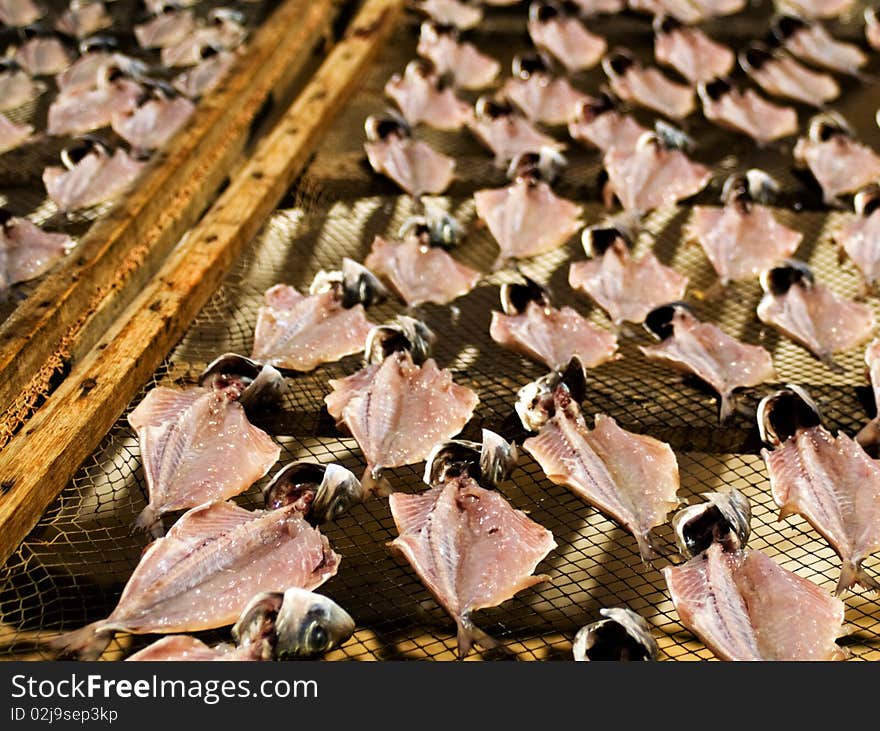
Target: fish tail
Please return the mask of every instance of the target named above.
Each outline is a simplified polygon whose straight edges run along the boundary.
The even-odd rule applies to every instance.
[[[855,440],[862,448],[867,449],[880,443],[880,425],[877,418],[868,422],[855,436]]]
[[[880,590],[880,582],[869,576],[862,566],[860,561],[845,561],[841,569],[839,581],[836,588],[835,595],[840,596],[845,590],[858,584],[869,590],[874,591]]]
[[[502,649],[503,645],[500,641],[492,637],[485,632],[474,625],[468,616],[463,616],[458,622],[457,642],[458,658],[463,660],[470,652],[474,644],[478,645],[487,650]]]
[[[735,408],[735,401],[732,394],[722,394],[720,398],[719,424],[724,424],[733,412]]]
[[[97,660],[104,652],[115,634],[115,630],[106,627],[103,619],[76,630],[63,634],[49,641],[47,646],[57,654],[57,659],[74,659],[88,661]]]
[[[830,353],[827,353],[820,356],[820,361],[830,370],[835,373],[841,374],[845,373],[845,369],[836,361]]]
[[[649,567],[653,567],[653,561],[657,556],[655,551],[650,542],[649,535],[646,533],[642,533],[635,536],[641,558],[644,564]]]
[[[144,508],[135,521],[132,528],[131,533],[140,532],[149,532],[153,538],[158,538],[164,536],[164,527],[157,511],[149,505]]]
[[[368,466],[361,479],[361,483],[365,491],[365,499],[371,496],[380,497],[388,497],[393,491],[391,484],[387,478],[382,475],[380,470],[376,468],[372,468]]]

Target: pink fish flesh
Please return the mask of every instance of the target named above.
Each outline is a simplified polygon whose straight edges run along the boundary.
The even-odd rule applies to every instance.
[[[809,19],[834,18],[845,14],[855,6],[855,0],[778,0],[778,11]]]
[[[350,308],[344,308],[335,293],[329,291],[311,295],[303,295],[291,286],[278,284],[265,292],[265,304],[258,312],[254,334],[253,359],[273,366],[305,372],[310,371],[322,364],[334,362],[346,356],[361,352],[372,324],[367,320],[363,306],[359,303]]]
[[[414,364],[407,352],[395,352],[379,363],[369,365],[351,376],[328,381],[332,391],[324,399],[328,410],[339,425],[344,424],[356,440],[366,458],[368,475],[378,476],[381,470],[416,463],[426,458],[435,445],[458,434],[471,417],[479,399],[473,390],[455,383],[449,370],[439,368],[431,357],[421,366]]]
[[[23,27],[31,24],[43,17],[47,11],[38,3],[33,0],[0,0],[0,25],[4,25],[12,27]]]
[[[477,90],[492,85],[500,74],[501,66],[496,60],[480,52],[472,43],[459,41],[449,34],[439,33],[429,24],[424,24],[421,29],[417,50],[418,55],[431,61],[440,75],[452,74],[454,87],[469,90]]]
[[[712,92],[715,81],[699,88],[704,117],[724,127],[750,136],[760,145],[797,133],[798,129],[798,121],[797,112],[792,107],[776,105],[763,98],[752,89],[741,90],[722,82],[727,87],[718,95]]]
[[[47,89],[43,82],[33,80],[24,72],[20,70],[0,71],[0,111],[6,111],[18,108],[43,94]]]
[[[868,57],[854,44],[835,40],[819,22],[811,22],[796,28],[785,38],[784,47],[795,56],[816,66],[843,73],[854,74],[867,63]]]
[[[528,23],[528,33],[536,47],[550,54],[571,73],[585,70],[596,66],[608,48],[604,38],[589,31],[580,20],[575,17],[558,15],[543,21],[531,16]]]
[[[74,0],[69,7],[60,17],[55,25],[55,29],[66,35],[81,39],[91,35],[101,30],[111,27],[113,22],[103,3],[98,1],[81,3]]]
[[[635,119],[612,108],[597,113],[587,105],[583,105],[577,118],[568,124],[568,131],[572,138],[589,146],[595,147],[604,153],[612,147],[620,147],[626,151],[634,149],[639,138],[648,130],[640,125]]]
[[[689,280],[672,269],[661,264],[652,252],[648,252],[635,261],[625,245],[609,247],[600,257],[585,261],[571,263],[569,271],[569,284],[572,288],[582,290],[602,308],[617,326],[625,321],[641,324],[650,311],[664,303],[682,300]]]
[[[138,107],[115,111],[112,116],[111,125],[112,129],[135,149],[147,151],[162,148],[187,122],[196,109],[194,103],[183,96],[170,99],[161,98],[150,100]]]
[[[386,175],[412,197],[418,198],[425,194],[439,194],[445,191],[452,182],[456,163],[454,159],[433,149],[427,143],[409,138],[395,135],[386,139],[373,142],[366,142],[364,146],[370,164],[376,172]]]
[[[189,10],[179,10],[160,14],[145,23],[134,26],[134,33],[138,43],[141,47],[146,49],[163,48],[183,43],[196,27],[193,12]]]
[[[557,196],[546,182],[521,179],[505,188],[480,190],[474,193],[477,217],[485,222],[500,249],[498,264],[510,259],[532,257],[562,247],[581,226],[580,216],[583,210],[579,205]]]
[[[626,210],[642,213],[671,204],[694,195],[707,185],[712,175],[711,170],[701,164],[692,162],[681,150],[667,149],[651,137],[644,135],[633,149],[613,147],[604,155],[604,163],[611,189]]]
[[[871,386],[876,414],[858,433],[855,438],[858,443],[865,448],[871,447],[880,443],[880,338],[875,338],[866,347],[864,359],[866,365]]]
[[[136,82],[123,78],[103,83],[92,89],[79,89],[61,92],[49,107],[48,115],[47,130],[50,135],[58,136],[82,134],[109,126],[115,116],[135,109],[143,90]]]
[[[794,149],[794,156],[796,161],[807,166],[823,191],[825,202],[829,204],[836,204],[839,195],[855,192],[866,185],[880,178],[880,156],[871,148],[845,135],[835,134],[825,140],[815,141],[805,137],[799,138]]]
[[[743,343],[733,338],[712,323],[702,323],[686,310],[677,307],[672,319],[673,334],[655,345],[638,347],[645,356],[682,372],[693,374],[712,387],[720,396],[719,421],[723,423],[734,410],[734,390],[741,388],[753,387],[777,378],[770,353],[763,347]]]
[[[186,635],[172,635],[159,640],[126,658],[125,661],[176,661],[257,661],[262,660],[262,649],[259,644],[255,644],[237,647],[227,644],[222,644],[212,647],[193,637]]]
[[[554,138],[538,131],[529,121],[513,112],[497,116],[475,115],[468,123],[468,128],[481,143],[495,155],[496,165],[504,166],[519,155],[531,152],[539,152],[544,148],[561,151],[566,147]]]
[[[127,583],[116,607],[109,617],[60,637],[55,644],[58,649],[87,660],[97,659],[117,631],[137,634],[194,632],[233,624],[253,596],[264,591],[283,591],[292,585],[312,590],[336,574],[340,560],[320,531],[309,525],[294,505],[270,511],[248,511],[229,502],[215,502],[190,509],[174,524],[166,536],[150,543]]]
[[[880,549],[880,465],[868,456],[859,444],[841,431],[836,437],[820,426],[799,429],[781,445],[771,451],[763,448],[762,455],[767,466],[773,498],[780,511],[779,520],[794,514],[802,515],[830,544],[842,560],[841,574],[836,590],[837,596],[858,583],[871,589],[880,589],[880,583],[868,576],[862,567],[862,561]]]
[[[840,88],[834,78],[828,74],[812,70],[803,65],[790,56],[777,53],[770,54],[765,57],[752,50],[746,50],[744,58],[749,59],[747,73],[765,92],[772,95],[791,99],[820,108],[840,95]]]
[[[759,551],[723,552],[719,543],[713,543],[708,549],[682,565],[666,567],[663,571],[673,602],[684,626],[692,632],[722,661],[825,661],[846,659],[846,653],[834,640],[843,635],[845,605],[813,583],[783,568]]]
[[[483,20],[483,12],[481,8],[472,4],[461,2],[457,0],[421,0],[414,6],[426,14],[434,21],[439,24],[453,26],[461,30],[466,30],[476,27]]]
[[[500,92],[515,105],[530,121],[552,125],[559,125],[572,122],[577,116],[582,104],[591,98],[578,91],[564,78],[556,78],[543,74],[531,74],[528,79],[508,79]]]
[[[574,0],[575,5],[580,9],[581,14],[588,16],[602,14],[616,14],[622,11],[626,8],[627,4],[626,0]]]
[[[758,318],[763,322],[774,327],[809,350],[819,358],[829,363],[833,353],[849,350],[866,342],[870,337],[876,326],[875,318],[870,307],[838,296],[832,290],[817,282],[810,284],[799,282],[791,285],[784,294],[778,295],[766,291],[757,307]]]
[[[880,278],[880,209],[876,209],[867,216],[860,217],[842,224],[833,234],[834,240],[858,268],[868,286],[873,286]]]
[[[650,563],[654,555],[649,538],[650,529],[665,523],[668,512],[678,505],[679,473],[676,457],[669,445],[648,436],[631,433],[620,428],[612,417],[596,414],[594,429],[588,429],[578,406],[564,389],[557,389],[554,395],[555,413],[537,435],[525,440],[522,447],[534,457],[550,481],[568,488],[579,497],[621,525],[635,537],[644,563]]]
[[[74,246],[74,241],[65,234],[45,232],[27,218],[11,217],[0,226],[0,300],[3,299],[9,286],[38,277],[46,272]]]
[[[731,15],[738,13],[746,7],[747,0],[691,0],[703,19],[707,19]]]
[[[611,72],[609,76],[611,89],[620,99],[640,105],[674,119],[682,119],[695,110],[695,100],[693,90],[689,87],[672,81],[658,69],[653,67],[644,67],[634,63],[621,74]]]
[[[117,69],[127,74],[140,73],[146,71],[146,67],[139,61],[131,57],[121,54],[102,51],[93,51],[80,56],[70,67],[56,77],[56,83],[60,92],[67,94],[94,89],[103,83],[107,82],[109,70]]]
[[[394,73],[384,87],[385,94],[393,100],[400,109],[405,120],[412,126],[423,123],[435,128],[447,130],[457,130],[463,126],[471,114],[471,106],[457,98],[453,89],[448,87],[442,88],[439,75],[427,71],[418,63],[409,63],[406,68],[403,76]]]
[[[146,164],[132,159],[123,149],[117,148],[111,157],[107,153],[96,151],[90,152],[70,169],[54,166],[45,168],[42,178],[48,194],[61,211],[67,212],[90,207],[113,199],[125,192],[139,175]]]
[[[13,123],[4,115],[0,113],[0,155],[23,145],[31,138],[34,128],[30,125],[25,124],[21,125]]]
[[[675,69],[693,84],[725,76],[732,70],[736,59],[734,53],[727,47],[714,41],[697,28],[680,27],[668,32],[660,32],[655,37],[654,51],[656,60]]]
[[[688,228],[688,238],[699,243],[725,287],[730,282],[757,278],[759,274],[781,260],[792,256],[802,241],[802,234],[777,222],[771,210],[765,206],[751,203],[744,206],[733,201],[723,207],[695,206]]]
[[[160,51],[160,59],[163,66],[171,68],[193,66],[201,61],[205,49],[210,47],[220,50],[232,50],[238,47],[245,39],[246,31],[236,23],[228,22],[223,24],[204,27],[198,27],[177,43],[162,47]]]
[[[556,309],[530,300],[524,312],[511,316],[493,310],[490,328],[490,336],[496,343],[544,364],[552,370],[563,367],[576,355],[585,367],[591,368],[613,359],[617,350],[617,336],[595,326],[569,306]]]
[[[194,99],[198,98],[214,89],[226,76],[238,59],[238,55],[234,52],[221,51],[207,57],[197,65],[180,73],[174,78],[172,85],[176,90],[188,97]]]
[[[32,76],[53,75],[64,71],[71,63],[73,59],[70,53],[59,39],[52,37],[43,37],[37,36],[29,40],[19,47],[14,56],[14,60],[26,71]]]
[[[444,305],[470,292],[481,278],[481,273],[458,262],[442,248],[424,245],[413,239],[402,242],[394,242],[375,236],[371,251],[364,263],[366,267],[385,279],[410,307],[429,302]]]
[[[537,566],[557,545],[552,534],[521,511],[515,509],[497,492],[484,489],[468,477],[448,481],[421,494],[394,493],[389,498],[389,505],[399,534],[390,545],[400,551],[438,602],[454,619],[458,628],[458,652],[460,657],[467,655],[473,643],[494,648],[498,643],[474,626],[471,616],[475,610],[498,606],[526,588],[550,579],[543,575],[532,575]]]
[[[690,0],[628,0],[628,5],[632,10],[658,17],[670,16],[684,24],[691,25],[704,21],[706,17],[694,1]]]
[[[197,387],[184,390],[157,387],[128,415],[128,422],[137,434],[150,501],[134,524],[143,530],[155,525],[163,514],[194,507],[203,503],[228,499],[240,494],[268,472],[280,457],[280,449],[267,434],[250,423],[241,404],[225,392]]]

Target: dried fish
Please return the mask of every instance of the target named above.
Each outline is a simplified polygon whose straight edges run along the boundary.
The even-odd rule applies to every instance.
[[[72,62],[73,56],[62,40],[50,30],[41,26],[27,26],[25,35],[28,39],[15,51],[13,58],[19,66],[32,76],[54,75],[63,72]]]
[[[867,63],[868,58],[856,44],[835,40],[820,22],[808,20],[790,15],[783,15],[774,20],[771,27],[774,36],[783,47],[797,57],[813,65],[833,71],[855,75],[859,74],[859,69]]]
[[[10,59],[0,59],[0,112],[15,109],[37,98],[45,92],[47,87],[43,82],[31,79],[29,75],[23,71],[17,63]]]
[[[603,608],[598,612],[605,618],[580,628],[575,636],[573,644],[574,661],[656,661],[659,652],[659,648],[647,622],[639,615],[631,610],[620,607]]]
[[[34,130],[33,126],[26,124],[17,124],[8,119],[4,114],[0,113],[0,155],[17,148],[25,144],[32,139]]]
[[[530,121],[555,125],[566,124],[576,119],[583,104],[593,101],[590,97],[577,90],[564,78],[553,77],[539,56],[533,54],[514,57],[513,64],[513,77],[507,80],[501,90],[501,94],[519,109]]]
[[[720,544],[725,551],[734,551],[745,548],[750,534],[751,510],[748,498],[736,488],[728,487],[718,492],[705,492],[700,496],[706,498],[704,502],[688,506],[676,513],[672,520],[672,525],[680,552],[687,558],[691,558],[701,553],[714,543]]]
[[[0,24],[12,27],[22,27],[34,23],[42,18],[46,13],[45,8],[39,3],[32,0],[0,0]]]
[[[67,10],[60,16],[54,27],[60,32],[76,38],[81,39],[112,26],[113,20],[107,12],[105,5],[99,0],[71,0]]]
[[[482,53],[472,43],[459,41],[457,30],[453,27],[426,22],[421,25],[417,51],[418,55],[431,61],[439,75],[451,74],[455,88],[473,90],[482,89],[493,84],[501,72],[501,65],[494,59]]]
[[[739,54],[739,64],[764,91],[772,95],[787,98],[817,107],[821,107],[840,96],[840,86],[830,74],[811,70],[790,56],[761,43],[753,43]]]
[[[76,243],[66,234],[46,232],[26,218],[16,217],[4,209],[0,208],[0,301],[5,299],[9,287],[17,283],[33,279],[47,272],[52,266],[72,249]]]
[[[780,138],[796,134],[798,130],[798,117],[794,108],[775,104],[765,99],[753,90],[748,88],[743,91],[735,86],[727,79],[717,78],[705,83],[699,83],[697,90],[705,117],[721,126],[750,136],[761,146]]]
[[[173,80],[172,85],[175,89],[189,98],[196,99],[216,88],[222,81],[238,59],[238,54],[233,51],[219,51],[211,47],[206,47],[201,54],[202,60],[196,65],[178,74]]]
[[[56,136],[79,135],[109,126],[114,116],[123,114],[135,109],[144,90],[140,84],[129,78],[113,66],[105,66],[96,87],[88,89],[77,87],[61,91],[49,107],[47,127],[48,134]]]
[[[114,110],[111,120],[111,128],[134,149],[146,152],[162,148],[184,126],[195,111],[195,104],[185,97],[172,90],[153,85],[138,97],[137,106]]]
[[[657,68],[649,66],[643,66],[630,52],[623,49],[617,49],[602,59],[602,67],[609,79],[612,92],[619,98],[642,106],[674,119],[682,119],[695,110],[695,102],[693,90],[688,86],[672,81]]]
[[[134,34],[138,43],[142,48],[149,49],[172,47],[184,42],[196,27],[193,11],[170,6],[143,24],[134,25]]]
[[[352,505],[362,502],[365,496],[365,492],[361,483],[348,469],[336,464],[323,465],[305,461],[295,461],[280,469],[262,491],[267,509],[276,509],[293,504],[311,524],[318,525],[335,520],[349,510]]]
[[[880,277],[880,205],[880,186],[872,185],[855,195],[855,211],[858,218],[842,223],[833,233],[833,238],[839,247],[839,251],[846,254],[858,268],[868,288],[873,287]]]
[[[650,131],[643,127],[631,116],[623,113],[619,110],[617,101],[608,93],[603,91],[595,100],[586,101],[581,104],[575,118],[568,126],[568,131],[571,137],[588,146],[598,148],[601,152],[606,152],[613,147],[619,147],[626,151],[633,150],[642,134]]]
[[[580,20],[564,5],[549,0],[536,0],[529,6],[528,32],[532,41],[537,48],[550,54],[571,73],[578,72],[595,67],[607,50],[607,44],[604,38],[590,32]]]
[[[527,120],[516,112],[510,104],[483,95],[476,102],[474,114],[467,124],[468,128],[480,142],[494,154],[496,165],[503,168],[520,155],[530,153],[540,153],[545,150],[558,154],[565,149],[565,145],[554,138],[541,132]]]
[[[733,52],[726,46],[714,41],[698,28],[684,26],[681,22],[669,17],[656,17],[653,24],[655,33],[654,54],[658,62],[672,67],[692,84],[709,81],[717,77],[724,77],[732,71],[736,59]]]
[[[410,126],[424,123],[437,129],[452,130],[460,129],[467,121],[471,113],[470,106],[457,97],[453,89],[445,85],[440,76],[422,60],[414,60],[407,64],[403,75],[393,74],[384,87],[385,94],[393,100],[400,109],[403,117]]]
[[[451,26],[461,30],[468,30],[479,25],[483,18],[483,10],[478,5],[458,0],[419,0],[413,4],[416,9],[426,14],[437,24]]]

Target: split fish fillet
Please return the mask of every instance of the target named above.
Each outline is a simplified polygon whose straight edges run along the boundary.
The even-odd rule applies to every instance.
[[[72,2],[70,6],[60,17],[55,25],[56,30],[67,35],[80,39],[84,38],[112,26],[113,20],[107,12],[103,2],[89,2],[80,4]]]
[[[843,223],[833,234],[834,240],[852,261],[861,273],[867,285],[872,287],[880,278],[880,208],[863,217],[859,217],[854,220]]]
[[[439,194],[445,191],[452,182],[456,163],[454,159],[435,150],[426,143],[409,138],[393,136],[388,139],[365,143],[364,147],[371,165],[374,170],[387,176],[412,197],[418,198],[425,194]]]
[[[528,33],[536,47],[550,54],[571,73],[586,70],[597,65],[607,49],[607,43],[603,37],[590,32],[577,17],[558,15],[545,21],[532,17],[528,23]]]
[[[566,147],[554,138],[541,132],[526,119],[513,112],[496,117],[474,116],[467,123],[468,128],[481,143],[494,154],[496,164],[503,167],[519,155],[527,153],[539,153],[545,148],[561,152]]]
[[[17,148],[26,143],[31,137],[34,129],[31,125],[25,124],[16,124],[11,121],[4,115],[0,112],[0,155]]]
[[[501,66],[496,60],[480,52],[472,43],[459,41],[450,35],[437,32],[431,25],[422,25],[417,51],[418,55],[431,61],[440,75],[451,74],[454,86],[461,89],[474,90],[481,89],[493,84],[501,72]]]
[[[794,108],[787,106],[781,106],[768,101],[751,89],[741,90],[728,85],[727,89],[715,98],[709,93],[701,94],[703,114],[708,119],[723,127],[746,134],[756,141],[760,146],[780,138],[796,134],[798,130],[798,117]],[[711,88],[712,82],[706,88]]]
[[[112,157],[102,152],[93,152],[88,154],[71,169],[54,166],[46,168],[43,173],[43,181],[49,196],[63,212],[67,212],[92,206],[111,200],[125,192],[139,175],[146,163],[133,160],[123,149],[117,148]]]
[[[111,128],[135,149],[146,151],[162,148],[187,122],[196,109],[194,103],[185,97],[177,97],[172,99],[152,99],[140,106],[114,111],[111,121]]]
[[[654,48],[656,60],[675,69],[692,84],[710,80],[716,77],[726,76],[733,68],[736,59],[734,54],[728,47],[714,41],[698,28],[679,27],[669,32],[661,32],[656,35]]]
[[[59,136],[68,135],[72,136],[84,134],[110,125],[114,116],[136,109],[137,101],[143,91],[141,85],[127,79],[120,79],[89,89],[77,89],[60,93],[49,107],[47,130],[50,135]]]
[[[37,36],[31,39],[18,48],[13,59],[26,71],[32,76],[53,75],[63,72],[72,62],[72,56],[58,38]]]
[[[822,189],[826,203],[834,205],[841,194],[852,193],[867,185],[880,179],[880,157],[872,148],[844,135],[832,135],[828,140],[816,141],[803,137],[799,139],[794,149],[795,160],[805,163]]]
[[[465,124],[471,113],[470,105],[460,100],[451,87],[443,87],[440,82],[440,77],[435,73],[426,72],[418,63],[409,63],[403,75],[393,74],[384,87],[384,93],[398,105],[405,120],[412,126],[422,123],[438,129],[449,130],[458,130]]]
[[[73,240],[65,234],[45,232],[29,220],[25,218],[12,217],[0,225],[0,302],[5,297],[8,287],[14,284],[32,279],[45,273],[74,246]]]
[[[27,103],[43,94],[46,90],[46,86],[43,82],[32,80],[25,71],[17,70],[0,72],[0,112],[14,109]]]
[[[564,78],[555,78],[541,74],[533,74],[527,79],[508,78],[500,92],[513,103],[530,121],[552,125],[568,124],[576,118],[581,104],[591,98],[577,90]]]

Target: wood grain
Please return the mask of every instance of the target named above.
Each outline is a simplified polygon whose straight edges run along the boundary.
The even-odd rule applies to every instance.
[[[261,226],[305,165],[331,121],[350,94],[398,18],[404,0],[367,0],[340,42],[248,162],[182,244],[174,250],[156,276],[94,349],[84,358],[0,454],[0,563],[5,561],[94,449],[140,388],[160,364],[222,280],[246,244],[257,234]]]
[[[284,101],[290,96],[294,82],[341,8],[339,0],[285,0],[254,34],[240,60],[224,82],[200,100],[192,120],[150,164],[131,192],[89,229],[69,258],[42,281],[33,293],[0,326],[0,448],[30,415],[35,400],[49,391],[51,381],[89,350],[159,267],[172,248],[205,211],[244,148],[264,105],[273,99]]]

